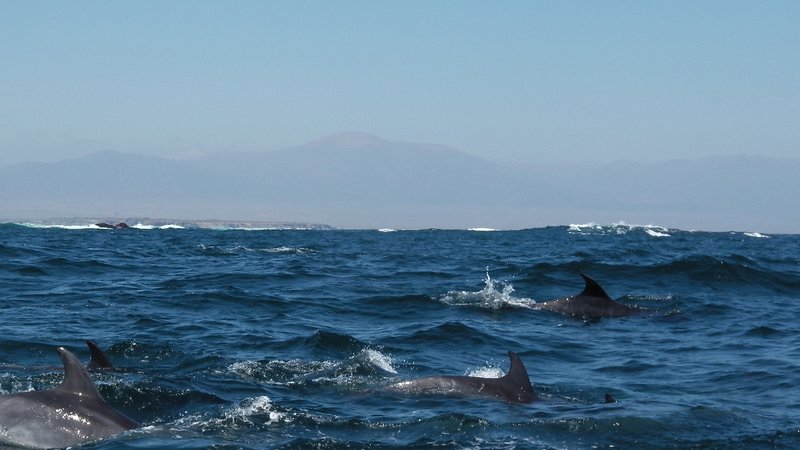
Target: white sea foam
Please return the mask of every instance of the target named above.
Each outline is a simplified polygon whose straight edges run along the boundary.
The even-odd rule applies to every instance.
[[[756,232],[747,232],[743,234],[746,236],[756,238],[770,238],[770,236],[766,235]]]
[[[489,232],[500,231],[498,230],[493,228],[477,227],[475,228],[468,228],[468,231],[481,232]]]
[[[398,231],[398,230],[390,228],[382,228],[378,230],[379,232],[388,233],[394,232]]]

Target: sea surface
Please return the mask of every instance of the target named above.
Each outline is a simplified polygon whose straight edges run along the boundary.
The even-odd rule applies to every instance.
[[[497,449],[800,449],[800,236],[734,232],[694,232],[648,226],[586,224],[515,231],[471,230],[346,230],[202,229],[142,226],[124,230],[3,223],[0,227],[0,394],[46,389],[61,382],[62,373],[55,347],[63,345],[88,362],[87,339],[95,340],[118,369],[91,374],[108,402],[141,423],[143,427],[82,447],[95,449],[210,448],[295,449],[394,448]],[[541,401],[521,406],[479,396],[400,395],[383,389],[392,382],[433,375],[500,376],[508,370],[508,350],[520,354]],[[617,301],[652,310],[642,316],[586,321],[535,309],[538,302],[579,293],[583,289],[582,272],[592,277]],[[611,393],[618,402],[605,404],[604,394]]]

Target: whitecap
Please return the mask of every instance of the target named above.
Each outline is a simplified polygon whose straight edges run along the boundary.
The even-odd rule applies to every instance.
[[[638,230],[642,230],[649,235],[655,237],[670,237],[670,229],[666,227],[651,224],[645,225],[629,224],[624,221],[620,221],[609,225],[602,225],[591,222],[584,224],[569,224],[568,232],[574,234],[611,234],[624,235],[632,231]]]
[[[667,233],[651,228],[645,228],[645,232],[649,235],[655,237],[670,237],[671,235]]]
[[[744,232],[746,233],[742,233],[746,236],[756,238],[770,238],[770,236],[762,234],[758,232]]]
[[[569,227],[568,232],[572,234],[585,234],[603,231],[603,226],[592,222],[582,224],[570,224]]]
[[[18,224],[18,225],[30,228],[47,229],[59,229],[74,230],[97,229],[104,229],[93,224],[87,225],[78,225],[56,224],[43,224],[28,222]]]
[[[315,250],[303,247],[299,247],[279,246],[281,247],[264,248],[256,250],[257,251],[267,253],[289,253],[298,254],[313,253]],[[248,248],[242,248],[248,251],[254,251]]]

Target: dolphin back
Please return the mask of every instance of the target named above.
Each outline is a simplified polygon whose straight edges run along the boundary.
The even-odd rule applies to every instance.
[[[63,363],[65,373],[63,383],[50,390],[17,393],[0,396],[0,440],[19,446],[34,448],[60,448],[76,446],[87,442],[104,438],[140,426],[134,420],[107,404],[100,394],[83,365],[72,353],[60,346],[57,350]]]
[[[537,399],[535,391],[531,383],[526,369],[520,358],[515,352],[509,351],[508,353],[510,360],[510,367],[508,373],[497,381],[503,386],[504,400],[515,403],[531,403]]]
[[[511,403],[531,403],[537,399],[536,395],[524,365],[515,352],[509,352],[511,367],[505,375],[499,378],[490,378],[466,376],[437,376],[421,378],[395,383],[386,387],[387,391],[411,394],[477,395],[491,397]]]
[[[63,362],[65,374],[63,382],[55,389],[66,393],[76,394],[86,398],[98,399],[104,401],[88,373],[81,363],[74,354],[60,346],[57,350]]]
[[[578,295],[582,296],[593,297],[597,297],[611,300],[611,299],[601,286],[598,283],[588,276],[582,273],[580,275],[582,276],[585,282],[585,286],[583,291]]]

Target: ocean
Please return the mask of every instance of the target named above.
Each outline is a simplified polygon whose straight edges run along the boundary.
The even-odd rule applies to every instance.
[[[91,373],[107,402],[141,423],[143,427],[83,446],[91,449],[199,448],[298,449],[391,448],[514,449],[800,449],[800,236],[734,232],[694,232],[651,226],[585,224],[514,231],[476,230],[334,230],[144,227],[121,230],[8,223],[0,225],[0,394],[46,389],[60,383],[63,375],[55,348],[63,345],[88,362],[87,339],[95,340],[118,369]],[[383,389],[392,382],[434,375],[502,376],[509,368],[508,351],[519,353],[540,399],[521,406],[479,396],[403,395]],[[651,310],[648,315],[587,321],[536,309],[537,302],[579,293],[584,288],[580,273],[590,275],[617,301]],[[611,393],[618,402],[604,403],[604,394]]]

